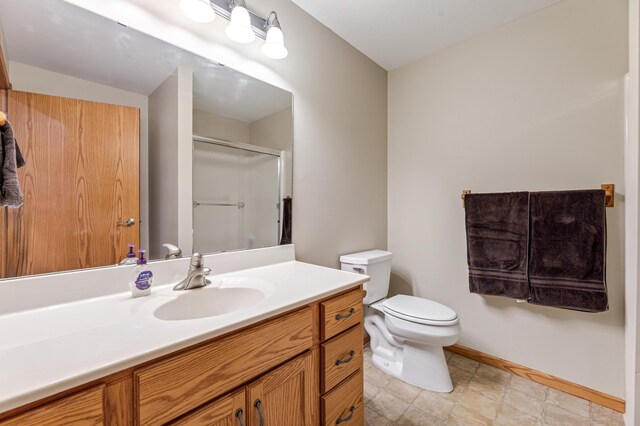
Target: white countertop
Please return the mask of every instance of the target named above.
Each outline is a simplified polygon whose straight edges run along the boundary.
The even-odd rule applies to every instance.
[[[172,284],[154,288],[151,295],[134,299],[129,292],[12,313],[0,316],[0,413],[40,399],[243,327],[365,282],[369,277],[295,261],[281,263],[212,276],[214,283],[225,277],[241,277],[265,279],[275,284],[270,296],[247,309],[219,316],[191,320],[167,321],[156,318],[152,312],[172,297],[179,297],[171,290]]]

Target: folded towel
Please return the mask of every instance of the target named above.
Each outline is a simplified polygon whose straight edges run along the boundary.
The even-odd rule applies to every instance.
[[[7,120],[4,125],[0,127],[1,136],[0,153],[0,164],[1,168],[0,179],[0,206],[17,207],[21,207],[23,203],[23,197],[17,175],[17,168],[24,165],[24,160],[16,144],[13,134],[13,129]]]
[[[515,193],[481,194],[469,194],[465,196],[465,217],[467,236],[467,252],[469,271],[469,286],[472,293],[503,296],[519,299],[529,299],[530,294],[527,275],[528,253],[528,192],[517,192]]]
[[[608,310],[607,290],[605,280],[606,244],[606,217],[604,199],[606,194],[601,190],[546,192],[530,193],[530,231],[529,277],[531,290],[530,303],[591,312],[599,312]]]
[[[281,245],[292,244],[292,201],[291,197],[287,197],[283,199],[282,230],[282,235],[280,243]]]

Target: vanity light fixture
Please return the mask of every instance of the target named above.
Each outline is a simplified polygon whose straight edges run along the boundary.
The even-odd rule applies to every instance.
[[[278,20],[276,12],[272,11],[267,18],[265,23],[266,37],[265,43],[261,49],[264,55],[272,59],[283,59],[289,54],[284,44],[284,38],[279,21]]]
[[[209,0],[180,0],[179,7],[183,15],[196,22],[201,23],[209,23],[215,20],[216,14]]]
[[[230,21],[225,32],[230,39],[241,43],[249,43],[255,40],[256,36],[266,41],[261,50],[266,57],[273,59],[283,59],[289,54],[284,44],[284,36],[276,13],[272,11],[265,20],[247,8],[245,0],[180,0],[180,9],[184,15],[197,22],[210,22],[214,19],[210,14],[216,14]]]
[[[231,12],[230,21],[225,31],[226,35],[232,40],[241,43],[249,43],[255,40],[255,36],[251,24],[251,18],[247,9],[246,6],[245,0],[232,0],[231,5]]]

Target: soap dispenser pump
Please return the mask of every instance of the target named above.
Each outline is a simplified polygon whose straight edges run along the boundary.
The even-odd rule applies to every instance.
[[[126,256],[125,258],[120,261],[119,265],[133,265],[137,264],[137,257],[135,253],[134,254],[134,249],[135,245],[133,244],[128,244],[129,251]]]

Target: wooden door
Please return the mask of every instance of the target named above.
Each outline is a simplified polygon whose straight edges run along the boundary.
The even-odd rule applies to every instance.
[[[316,352],[312,351],[298,357],[259,379],[247,387],[248,426],[273,426],[294,425],[299,426],[314,425],[318,422],[319,402],[318,365]],[[261,416],[264,421],[261,425]]]
[[[15,136],[27,164],[19,170],[19,178],[25,199],[23,207],[16,209],[2,208],[0,214],[0,278],[111,265],[115,264],[126,255],[128,243],[139,245],[139,110],[135,108],[17,91],[8,91],[8,112]],[[133,217],[135,225],[128,228],[117,224]]]
[[[173,423],[172,426],[239,426],[246,425],[245,388],[222,397],[208,404],[183,418]]]

